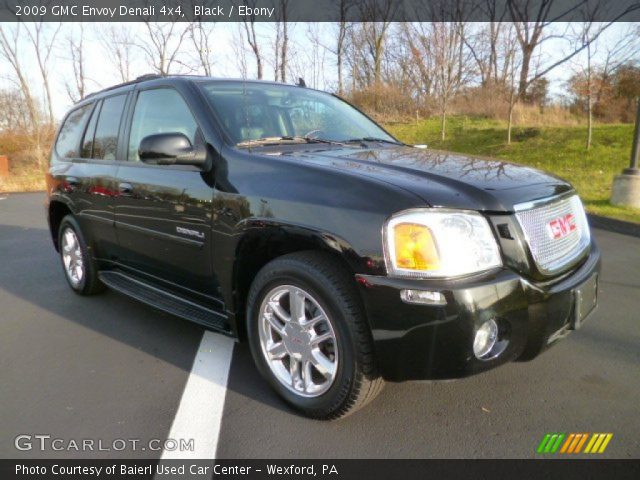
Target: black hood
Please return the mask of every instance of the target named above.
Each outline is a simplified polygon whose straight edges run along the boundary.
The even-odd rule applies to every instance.
[[[404,146],[386,147],[376,149],[355,150],[350,148],[328,149],[321,151],[291,151],[286,153],[302,160],[325,165],[362,175],[374,177],[412,192],[420,197],[430,206],[468,209],[499,212],[511,212],[515,204],[544,198],[572,190],[571,184],[557,177],[535,169],[498,160],[441,151]]]

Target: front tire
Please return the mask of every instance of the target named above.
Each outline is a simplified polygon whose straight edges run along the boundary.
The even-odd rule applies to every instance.
[[[330,254],[319,252],[299,252],[278,258],[266,265],[257,275],[250,289],[247,304],[247,330],[252,354],[259,371],[285,401],[311,418],[322,419],[336,419],[352,413],[370,402],[382,389],[383,381],[377,374],[370,331],[352,278],[337,259]]]
[[[61,261],[65,275],[70,287],[77,293],[81,295],[92,295],[103,291],[106,288],[98,278],[98,269],[95,261],[92,257],[83,236],[79,225],[75,218],[71,215],[66,215],[61,222],[58,233],[58,243]]]

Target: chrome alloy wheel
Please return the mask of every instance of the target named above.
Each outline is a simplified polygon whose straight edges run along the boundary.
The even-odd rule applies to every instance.
[[[66,275],[73,286],[76,287],[81,283],[84,276],[84,264],[82,252],[78,238],[74,230],[70,228],[66,228],[62,235],[62,258]]]
[[[263,301],[259,313],[259,333],[262,352],[272,372],[281,383],[295,394],[306,397],[317,397],[326,392],[332,385],[337,373],[338,361],[338,348],[334,329],[329,318],[316,300],[307,292],[298,287],[287,285],[281,285],[268,292]]]

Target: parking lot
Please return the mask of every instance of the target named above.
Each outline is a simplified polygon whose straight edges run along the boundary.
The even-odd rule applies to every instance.
[[[510,364],[482,375],[459,381],[390,384],[370,406],[338,422],[321,422],[303,419],[281,402],[255,371],[247,346],[208,332],[196,325],[157,311],[112,291],[93,297],[79,297],[68,288],[50,239],[43,208],[44,193],[0,195],[0,329],[0,456],[4,458],[114,458],[157,458],[162,452],[147,448],[89,452],[15,449],[16,435],[47,435],[63,439],[99,439],[112,446],[114,439],[139,439],[143,446],[151,439],[165,439],[175,432],[191,434],[199,453],[218,458],[476,458],[533,457],[542,437],[549,432],[611,432],[614,436],[603,456],[607,458],[640,458],[640,238],[594,229],[603,257],[599,307],[582,328],[532,362]],[[199,390],[199,375],[217,379]],[[203,345],[215,346],[203,352]]]

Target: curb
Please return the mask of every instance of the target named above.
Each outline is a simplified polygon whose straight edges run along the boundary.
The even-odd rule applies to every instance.
[[[604,217],[598,215],[588,214],[589,223],[593,228],[597,228],[621,234],[640,238],[640,224]]]

